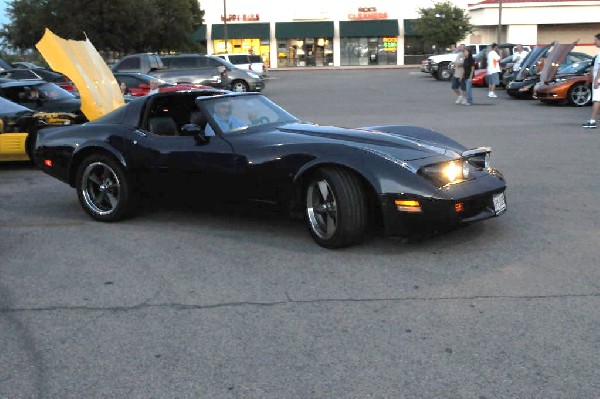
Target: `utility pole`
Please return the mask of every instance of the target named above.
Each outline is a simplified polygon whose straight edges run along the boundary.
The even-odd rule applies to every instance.
[[[227,46],[228,41],[227,22],[228,16],[227,18],[226,5],[226,0],[223,0],[223,7],[224,21],[223,19],[224,25],[224,37],[225,49],[225,53],[229,52],[228,51],[228,44]]]
[[[499,0],[499,5],[498,20],[497,39],[496,43],[500,43],[501,42],[502,24],[502,0]]]

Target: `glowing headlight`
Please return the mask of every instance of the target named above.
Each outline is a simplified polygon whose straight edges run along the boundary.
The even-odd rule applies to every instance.
[[[452,183],[452,182],[456,181],[459,177],[462,177],[463,166],[459,162],[451,161],[443,168],[442,172],[443,176],[447,178],[448,181]]]

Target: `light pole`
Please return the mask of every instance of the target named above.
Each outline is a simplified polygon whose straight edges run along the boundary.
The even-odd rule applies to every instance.
[[[224,12],[223,10],[224,16],[224,37],[225,49],[225,53],[229,52],[228,51],[228,44],[227,46],[228,40],[227,23],[227,19],[226,4],[226,0],[223,0],[223,6]]]
[[[499,0],[499,7],[498,22],[497,37],[497,41],[495,42],[499,43],[501,42],[502,22],[502,0]]]

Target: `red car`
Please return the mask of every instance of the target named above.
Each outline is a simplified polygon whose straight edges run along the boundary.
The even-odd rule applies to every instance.
[[[164,92],[181,90],[200,89],[206,89],[211,88],[206,86],[189,84],[176,84],[170,83],[158,78],[153,77],[149,75],[133,72],[114,72],[113,74],[119,84],[124,82],[127,86],[130,95],[135,96],[144,96],[150,93],[150,80],[155,79],[158,81],[159,88],[159,92]]]

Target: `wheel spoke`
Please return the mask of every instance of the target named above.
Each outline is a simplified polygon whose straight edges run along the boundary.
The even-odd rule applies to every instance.
[[[328,236],[330,236],[334,234],[335,233],[336,225],[336,220],[328,213],[326,220],[326,231]]]
[[[98,186],[100,186],[102,184],[99,178],[95,174],[91,173],[89,174],[88,180],[94,183]]]
[[[324,180],[322,180],[318,182],[319,190],[324,201],[326,201],[328,197],[329,193],[328,185],[326,181]]]
[[[98,205],[101,205],[105,198],[105,193],[104,191],[100,191],[93,199],[94,203]]]
[[[106,195],[113,209],[118,205],[118,198],[113,194],[109,192],[106,192]]]

